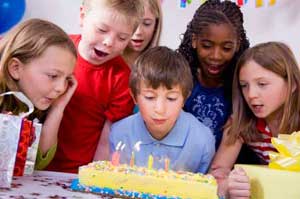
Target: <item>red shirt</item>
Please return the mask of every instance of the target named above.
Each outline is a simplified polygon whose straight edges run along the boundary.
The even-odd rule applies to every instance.
[[[269,151],[273,151],[277,152],[277,151],[271,142],[272,134],[269,129],[266,125],[265,121],[261,119],[258,119],[256,125],[256,127],[258,130],[262,135],[263,139],[260,141],[253,142],[249,143],[248,144],[255,153],[266,163],[270,162],[269,161]]]
[[[47,168],[49,170],[77,173],[79,166],[84,165],[92,161],[97,147],[102,129],[106,119],[112,122],[123,118],[131,114],[133,109],[134,104],[130,95],[128,85],[129,81],[130,69],[123,59],[119,56],[108,61],[100,65],[96,66],[85,60],[78,54],[77,62],[74,73],[78,82],[78,86],[71,100],[65,109],[63,118],[60,127],[58,135],[58,142],[56,154],[53,160]],[[71,36],[77,48],[81,37],[80,35]]]

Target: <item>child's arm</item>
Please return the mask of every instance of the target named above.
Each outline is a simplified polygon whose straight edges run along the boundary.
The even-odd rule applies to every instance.
[[[77,86],[77,82],[74,76],[72,76],[69,80],[69,85],[65,93],[58,98],[51,106],[46,118],[45,122],[43,124],[42,131],[39,144],[39,148],[41,155],[47,157],[48,150],[53,148],[57,143],[57,135],[62,117],[63,117],[63,113],[66,106],[74,93]]]
[[[243,143],[241,139],[239,139],[234,143],[230,145],[227,144],[228,135],[227,132],[224,132],[222,140],[219,148],[212,162],[210,169],[210,173],[216,177],[217,178],[226,178],[233,167],[236,160],[241,149]]]
[[[217,181],[219,186],[218,188],[218,192],[220,196],[224,196],[227,194],[228,176],[237,158],[243,143],[241,139],[238,139],[234,144],[228,145],[227,142],[228,136],[227,131],[224,131],[223,137],[219,148],[212,162],[209,173],[210,173],[215,177]]]
[[[232,170],[228,178],[228,188],[229,198],[232,199],[249,199],[250,197],[250,182],[249,178],[246,173],[242,168],[234,168],[236,169]]]
[[[108,120],[106,120],[102,130],[101,136],[99,141],[97,147],[94,157],[94,161],[101,160],[109,160],[110,149],[109,144],[109,136],[110,130],[112,123]]]

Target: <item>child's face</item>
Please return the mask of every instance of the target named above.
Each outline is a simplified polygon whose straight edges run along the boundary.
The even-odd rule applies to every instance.
[[[255,116],[259,118],[263,118],[267,121],[270,121],[276,118],[278,111],[282,106],[286,100],[287,92],[287,83],[282,77],[275,73],[262,67],[262,66],[251,60],[249,61],[240,69],[239,78],[241,90],[246,101],[249,107],[252,111]]]
[[[47,48],[43,54],[40,57],[32,59],[29,63],[24,64],[19,61],[15,59],[9,67],[10,75],[15,79],[20,90],[22,92],[28,97],[37,109],[42,110],[46,110],[54,101],[56,99],[66,91],[69,81],[68,81],[73,72],[74,67],[76,60],[73,54],[64,48],[55,46],[52,46]]]
[[[228,65],[235,53],[238,49],[237,37],[231,25],[225,24],[211,24],[205,29],[201,35],[193,35],[192,44],[193,48],[197,49],[198,58],[200,62],[201,68],[201,73],[203,78],[220,80],[222,74],[224,70]]]
[[[100,1],[91,1],[92,7],[88,12],[85,8],[81,8],[81,12],[80,19],[81,17],[82,36],[81,40],[79,44],[79,52],[81,56],[90,62],[96,65],[99,65],[121,54],[129,42],[134,30],[133,24],[125,20],[123,16],[116,11],[109,8]]]
[[[161,86],[156,89],[149,87],[143,82],[141,82],[140,92],[136,98],[136,102],[139,107],[140,112],[145,122],[147,128],[153,137],[159,140],[163,139],[170,131],[173,127],[182,109],[184,102],[183,94],[182,93],[182,89],[178,85],[169,90],[165,87]]]
[[[134,51],[142,52],[148,45],[152,38],[155,30],[156,21],[156,17],[155,16],[150,9],[150,7],[147,2],[146,4],[145,2],[145,13],[142,21],[139,25],[137,29],[132,37],[130,42],[129,44],[129,48],[130,48]]]

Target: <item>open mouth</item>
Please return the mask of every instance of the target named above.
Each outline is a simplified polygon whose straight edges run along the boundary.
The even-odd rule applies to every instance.
[[[133,39],[131,40],[135,43],[142,43],[144,41],[140,39]]]
[[[94,49],[94,50],[96,55],[100,57],[104,57],[110,54],[107,53],[96,49]]]
[[[133,39],[132,38],[131,43],[134,47],[141,47],[143,43],[144,40],[137,39]]]
[[[256,113],[258,113],[262,111],[263,105],[250,105],[252,106],[252,110]]]
[[[218,66],[210,65],[210,67],[209,65],[207,69],[211,74],[215,74],[215,75],[220,73],[222,70],[222,66]]]

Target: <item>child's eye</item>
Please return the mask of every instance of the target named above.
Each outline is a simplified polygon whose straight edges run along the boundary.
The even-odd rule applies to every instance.
[[[119,37],[119,40],[122,41],[126,41],[128,39],[124,37]]]
[[[100,28],[98,28],[98,31],[102,33],[106,33],[107,31],[107,30]]]
[[[212,46],[208,44],[202,44],[202,48],[207,49],[211,48]]]
[[[153,25],[150,23],[143,23],[143,25],[147,27]]]
[[[58,75],[48,74],[47,76],[51,79],[55,79],[59,76]]]
[[[268,83],[260,82],[258,83],[259,87],[263,87],[267,85],[267,84]]]
[[[155,98],[152,96],[145,96],[143,97],[147,100],[153,100]]]
[[[247,87],[247,84],[244,83],[240,83],[241,90],[242,89]]]
[[[178,98],[171,97],[167,97],[167,100],[172,101],[176,101],[177,99]]]
[[[222,49],[226,52],[231,52],[232,50],[232,48],[230,47],[225,47]]]

